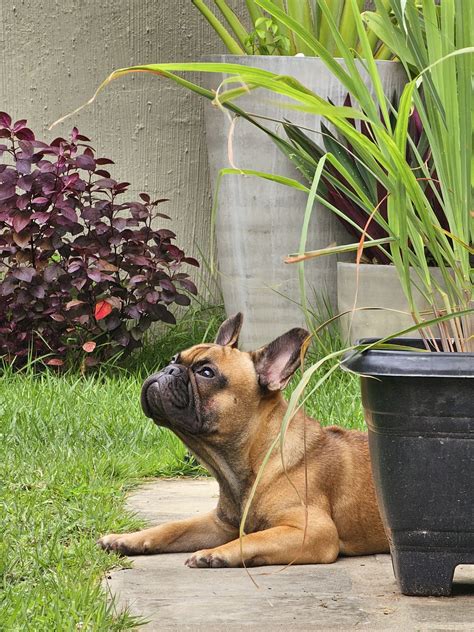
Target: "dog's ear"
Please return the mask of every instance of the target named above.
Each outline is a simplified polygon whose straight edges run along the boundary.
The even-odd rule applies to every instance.
[[[300,356],[302,347],[305,341],[310,336],[307,331],[301,328],[294,328],[276,339],[268,345],[253,352],[251,354],[259,380],[260,385],[272,391],[281,390],[285,387],[293,374],[300,365]]]
[[[215,340],[215,344],[226,346],[237,347],[239,336],[243,321],[243,316],[240,312],[235,315],[225,320],[220,327]]]

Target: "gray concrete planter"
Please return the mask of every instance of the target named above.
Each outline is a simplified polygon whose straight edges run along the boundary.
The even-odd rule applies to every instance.
[[[301,309],[297,267],[284,264],[283,259],[287,254],[298,250],[306,197],[304,193],[259,178],[230,175],[224,177],[220,188],[216,230],[220,279],[227,314],[243,311],[246,315],[241,340],[244,348],[257,347],[304,321]],[[347,92],[331,74],[319,58],[251,56],[239,57],[223,55],[212,57],[212,61],[239,63],[266,69],[273,72],[292,76],[324,98],[329,98],[336,104],[342,104]],[[233,159],[236,166],[243,169],[252,169],[301,179],[300,175],[270,139],[246,121],[239,119],[234,130],[233,143]],[[229,120],[219,110],[209,104],[206,108],[206,132],[211,176],[214,187],[220,169],[229,166],[228,145]],[[313,304],[327,300],[335,310],[337,301],[337,283],[336,258],[322,257],[306,263],[308,298]],[[275,103],[275,96],[262,91],[241,99],[239,105],[251,112],[279,119],[285,118],[319,132],[320,120],[315,116],[283,109]],[[351,239],[336,218],[322,206],[316,204],[308,235],[308,249],[320,249],[332,243],[344,243]],[[386,93],[391,96],[401,90],[406,80],[402,68],[394,62],[378,62]],[[224,75],[209,75],[206,79],[208,87],[217,88]]]
[[[353,309],[356,296],[356,288],[358,284],[356,308],[369,307],[386,308],[379,310],[364,310],[356,311],[339,319],[343,339],[352,343],[359,339],[366,337],[382,338],[408,327],[414,324],[408,303],[401,287],[395,267],[391,265],[360,264],[358,280],[355,263],[338,262],[337,267],[338,314]],[[420,293],[415,290],[414,295],[419,311],[429,311],[429,305]],[[419,332],[413,332],[408,335],[412,338],[419,337]],[[398,313],[390,310],[397,310],[404,313]]]

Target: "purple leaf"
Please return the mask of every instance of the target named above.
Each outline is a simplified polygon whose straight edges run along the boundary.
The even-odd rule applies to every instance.
[[[72,274],[72,273],[76,272],[83,267],[84,267],[84,263],[83,262],[79,260],[79,261],[76,260],[69,263],[68,268],[68,272]]]
[[[131,318],[136,320],[140,318],[141,313],[136,305],[130,305],[132,306],[128,306],[125,310],[125,313]]]
[[[102,235],[110,231],[110,226],[102,222],[98,222],[95,226],[95,228],[97,235]]]
[[[188,264],[193,266],[198,267],[200,266],[199,262],[194,258],[190,257],[183,257],[182,260],[182,262],[184,262]]]
[[[96,269],[90,269],[92,270],[87,270],[87,275],[89,279],[98,283],[102,280],[104,275],[98,270]]]
[[[39,168],[41,172],[45,173],[49,173],[53,171],[55,169],[54,165],[50,162],[46,160],[42,160],[37,163],[37,167]]]
[[[43,225],[49,218],[50,214],[46,212],[36,212],[31,215],[31,219],[34,219],[39,225]]]
[[[64,188],[72,188],[77,181],[78,181],[80,177],[78,173],[74,173],[72,174],[67,176],[64,180],[63,184]]]
[[[136,265],[141,266],[148,266],[150,265],[150,261],[147,257],[140,255],[133,255],[128,257],[129,260]]]
[[[165,249],[173,258],[178,259],[184,254],[179,248],[172,244],[167,244],[162,245]]]
[[[128,220],[124,218],[115,218],[112,223],[114,228],[119,231],[119,232],[123,230],[127,225]]]
[[[31,267],[21,267],[13,270],[12,275],[16,278],[23,281],[31,282],[32,278],[36,275],[36,270]]]
[[[195,284],[189,279],[180,279],[179,282],[181,286],[194,295],[197,295],[197,288]]]
[[[10,128],[11,126],[12,121],[11,116],[4,112],[0,112],[0,125],[3,127]]]
[[[31,171],[31,161],[28,159],[18,159],[16,162],[16,166],[19,173],[23,175],[28,175]]]
[[[170,292],[175,293],[176,291],[176,289],[174,285],[167,279],[164,279],[160,280],[160,286],[164,289]]]
[[[99,169],[99,170],[94,171],[95,175],[99,175],[104,178],[110,178],[110,174],[109,172],[105,170]]]
[[[44,269],[43,274],[44,278],[47,283],[51,283],[57,279],[59,275],[63,272],[59,265],[52,263]]]
[[[184,306],[188,306],[191,302],[189,297],[187,295],[181,294],[177,294],[174,300],[179,305]]]
[[[16,205],[17,209],[21,210],[25,210],[29,204],[30,200],[29,196],[25,194],[18,196],[16,200]]]
[[[103,178],[94,182],[94,186],[101,188],[107,189],[111,189],[115,187],[118,183],[114,180],[109,178]]]
[[[16,121],[12,128],[13,132],[17,132],[22,129],[26,127],[27,121],[26,119],[22,119],[17,121]]]
[[[31,215],[29,214],[24,214],[18,213],[13,216],[12,221],[12,225],[16,233],[18,233],[24,229],[30,223]]]
[[[0,184],[0,200],[5,200],[10,198],[15,195],[15,186],[10,184],[4,183],[6,184]]]
[[[160,305],[158,306],[154,306],[157,307],[162,307],[163,309],[164,310],[160,312],[160,319],[164,322],[170,324],[176,324],[176,320],[173,314],[167,310],[164,306]]]
[[[31,129],[27,128],[24,128],[16,132],[16,136],[19,140],[23,140],[34,141],[35,139],[34,133],[33,133]]]
[[[76,159],[76,165],[80,168],[89,171],[94,171],[96,167],[96,161],[89,155],[84,154],[79,156]]]
[[[61,213],[65,218],[71,222],[75,222],[74,223],[78,221],[78,218],[76,212],[71,208],[65,205],[62,209],[61,207]]]
[[[30,291],[31,293],[35,298],[42,299],[44,298],[46,293],[43,285],[41,285],[31,286]]]
[[[71,283],[78,291],[82,290],[82,289],[87,282],[87,279],[82,277],[81,278],[73,279],[71,282]]]
[[[15,169],[10,166],[6,167],[2,171],[0,175],[0,183],[7,184],[15,184],[18,179],[18,175]]]
[[[21,248],[25,248],[28,244],[31,238],[31,233],[28,231],[23,231],[22,233],[18,233],[14,232],[12,237],[14,242]],[[19,254],[18,252],[17,255],[17,259],[18,261]],[[28,259],[26,260],[29,260],[29,256]]]
[[[152,304],[156,304],[160,298],[160,294],[156,291],[152,291],[147,293],[145,298],[147,302]]]
[[[34,178],[30,175],[26,175],[24,176],[19,178],[17,184],[17,186],[21,189],[26,192],[30,192],[33,184]]]
[[[142,275],[138,274],[131,277],[129,281],[129,285],[132,286],[144,281],[146,281],[147,277],[144,275]]]
[[[27,158],[32,156],[34,152],[34,150],[33,143],[29,141],[19,141],[19,145],[22,151],[22,158]]]
[[[120,346],[126,347],[128,344],[130,340],[130,335],[126,332],[121,332],[116,338],[116,339]]]
[[[65,321],[65,317],[62,314],[58,313],[54,313],[49,316],[55,321],[58,322],[63,322]]]
[[[161,229],[155,232],[163,239],[172,239],[176,237],[175,233],[173,231],[166,229]]]

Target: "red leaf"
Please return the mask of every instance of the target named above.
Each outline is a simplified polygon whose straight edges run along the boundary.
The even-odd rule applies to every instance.
[[[82,347],[85,352],[89,353],[93,352],[96,347],[96,342],[92,341],[88,341],[83,344]]]
[[[98,302],[95,307],[95,319],[98,321],[106,317],[110,314],[112,310],[112,305],[111,307],[110,303],[105,300]]]
[[[64,361],[58,358],[50,358],[46,363],[47,365],[52,366],[62,366],[64,363]]]

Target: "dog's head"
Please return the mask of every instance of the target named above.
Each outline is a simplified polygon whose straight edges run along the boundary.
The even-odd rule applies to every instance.
[[[236,425],[255,414],[262,399],[267,399],[284,388],[299,365],[301,349],[309,333],[300,328],[292,329],[264,347],[252,352],[243,352],[237,349],[239,335],[242,324],[242,314],[238,313],[221,325],[214,344],[199,344],[178,353],[164,369],[148,378],[143,385],[141,399],[144,412],[158,424],[168,427],[183,435],[205,436],[217,433],[222,436],[228,436],[237,430]]]

